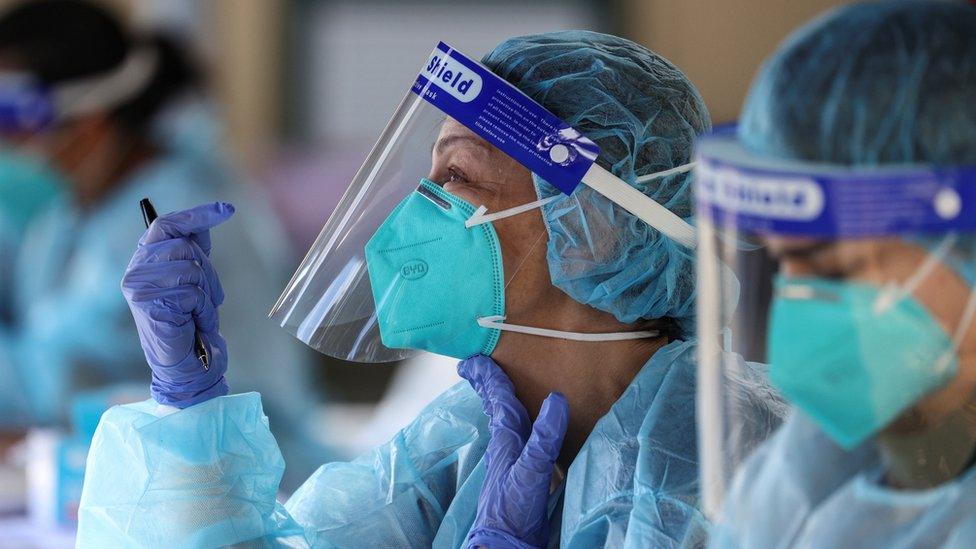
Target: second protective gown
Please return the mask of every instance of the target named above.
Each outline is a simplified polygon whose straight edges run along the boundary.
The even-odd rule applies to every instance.
[[[971,468],[956,480],[928,490],[896,490],[884,485],[881,460],[872,439],[849,451],[843,450],[801,413],[794,412],[779,431],[750,457],[736,476],[726,501],[722,520],[715,527],[710,548],[768,547],[772,548],[857,547],[942,547],[954,549],[972,546],[976,533],[976,468]]]
[[[976,536],[976,468],[972,467],[955,480],[928,490],[897,490],[884,485],[881,459],[872,439],[849,451],[843,450],[801,413],[795,411],[777,433],[751,456],[737,474],[725,503],[722,522],[715,526],[710,548],[746,548],[750,547],[791,548],[842,547],[893,548],[940,547],[955,549],[972,546]]]

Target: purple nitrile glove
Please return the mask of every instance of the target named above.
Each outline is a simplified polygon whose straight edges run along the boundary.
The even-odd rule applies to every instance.
[[[561,393],[551,393],[544,402],[536,421],[532,424],[525,408],[515,396],[514,387],[508,377],[492,359],[479,355],[461,362],[458,367],[459,374],[470,382],[483,401],[485,412],[489,417],[490,440],[485,455],[487,473],[479,500],[477,516],[467,539],[468,547],[487,547],[492,549],[546,547],[549,535],[548,504],[551,479],[567,427],[569,414],[567,401]]]
[[[219,333],[217,308],[222,303],[224,296],[219,280],[209,258],[211,248],[210,229],[227,220],[234,212],[233,206],[227,203],[216,202],[161,216],[154,221],[142,236],[122,280],[122,289],[135,321],[144,353],[152,372],[151,394],[158,403],[183,408],[229,393],[224,376],[227,368],[227,351],[225,342]],[[195,336],[198,331],[210,357],[209,369],[205,369],[195,351]]]

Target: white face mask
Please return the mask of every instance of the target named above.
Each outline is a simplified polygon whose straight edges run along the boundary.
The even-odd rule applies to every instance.
[[[586,333],[557,330],[505,323],[506,316],[490,316],[476,319],[480,327],[551,338],[588,342],[605,341],[616,341],[655,338],[661,335],[657,330],[643,331],[597,333]],[[630,186],[625,186],[637,196],[626,196],[628,201],[651,206],[636,209],[646,210],[655,222],[649,224],[667,235],[678,234],[686,236],[681,243],[687,245],[694,243],[694,229],[676,215]],[[544,206],[562,197],[562,193],[489,214],[486,207],[481,204],[465,223],[465,227],[469,228],[521,214]],[[694,167],[694,162],[637,178],[636,182],[641,183],[689,171]],[[669,227],[669,232],[658,228],[662,226]],[[689,230],[692,238],[686,238]],[[609,176],[618,182],[617,177]],[[606,196],[604,190],[598,191]],[[618,200],[610,199],[619,204]]]

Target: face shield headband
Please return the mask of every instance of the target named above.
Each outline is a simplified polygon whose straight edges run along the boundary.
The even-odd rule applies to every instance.
[[[66,81],[53,86],[44,86],[33,74],[13,71],[0,73],[0,132],[32,132],[80,115],[113,108],[133,98],[145,88],[155,71],[157,60],[156,52],[146,48],[135,48],[117,68],[91,77]]]
[[[765,235],[830,239],[860,238],[976,231],[976,166],[887,165],[880,167],[855,167],[768,159],[750,153],[734,136],[723,133],[700,140],[696,153],[695,190],[698,214],[710,220],[716,228],[733,227],[742,232]]]

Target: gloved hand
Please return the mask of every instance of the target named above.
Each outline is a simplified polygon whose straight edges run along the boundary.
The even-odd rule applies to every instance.
[[[222,303],[224,296],[219,280],[209,258],[211,243],[209,229],[227,220],[234,212],[233,205],[217,202],[161,216],[155,220],[142,236],[122,280],[122,290],[134,318],[145,355],[152,372],[151,394],[158,403],[183,408],[229,393],[224,376],[227,368],[227,347],[219,332],[217,307]],[[209,370],[205,369],[195,352],[195,334],[199,331],[210,358]]]
[[[479,500],[476,519],[468,538],[468,547],[513,548],[546,547],[549,535],[548,506],[549,490],[555,462],[559,454],[568,423],[568,403],[561,393],[551,393],[544,402],[536,422],[531,425],[525,408],[516,397],[511,381],[492,359],[479,355],[461,362],[458,367],[459,374],[468,380],[483,400],[485,412],[489,417],[490,439],[486,452],[487,473]]]

